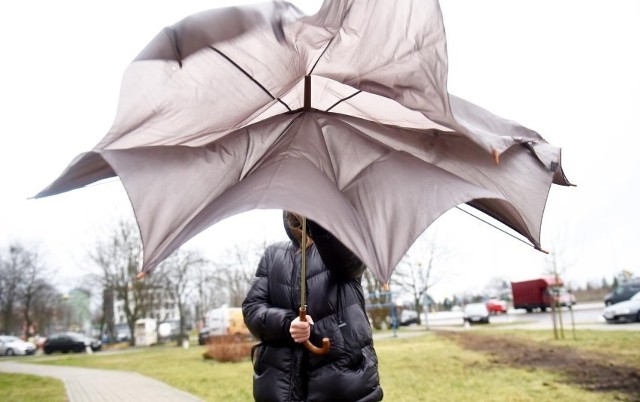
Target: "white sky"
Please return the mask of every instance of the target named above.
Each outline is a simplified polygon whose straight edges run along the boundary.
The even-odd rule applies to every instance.
[[[538,131],[550,142],[563,148],[563,162],[567,175],[577,188],[553,188],[546,210],[542,241],[545,248],[556,248],[570,264],[564,277],[575,283],[611,277],[624,268],[640,274],[640,260],[635,252],[640,242],[640,214],[635,204],[639,191],[640,163],[637,155],[640,131],[634,119],[640,115],[640,2],[633,0],[442,0],[441,5],[448,37],[449,63],[449,92]],[[72,285],[88,269],[86,255],[100,229],[111,221],[133,214],[119,180],[40,200],[27,200],[57,177],[75,156],[92,148],[108,130],[115,115],[121,78],[128,64],[158,31],[190,14],[234,1],[202,1],[158,2],[149,0],[96,2],[61,0],[60,1],[4,2],[0,6],[0,33],[4,39],[0,67],[1,136],[0,157],[0,248],[15,240],[38,247],[49,265],[59,270],[58,284]],[[432,291],[436,299],[452,293],[483,287],[492,276],[503,276],[515,280],[539,276],[544,270],[544,255],[454,209],[437,223],[438,234],[454,251],[443,270],[445,276]],[[283,238],[279,212],[254,211],[217,224],[186,245],[212,253],[249,236],[270,240]],[[311,13],[319,6],[319,1],[293,2]]]

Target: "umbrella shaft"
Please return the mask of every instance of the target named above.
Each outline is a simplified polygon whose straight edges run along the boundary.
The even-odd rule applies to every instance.
[[[306,246],[307,242],[306,231],[306,217],[302,217],[302,225],[301,248],[301,260],[300,293],[300,303],[301,307],[306,307]]]
[[[304,109],[306,110],[310,110],[311,106],[311,77],[307,74],[304,78]]]

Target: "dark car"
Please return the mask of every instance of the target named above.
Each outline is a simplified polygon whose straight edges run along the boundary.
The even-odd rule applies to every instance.
[[[199,332],[198,341],[199,345],[205,345],[207,342],[210,335],[211,329],[206,327],[204,328],[202,328]]]
[[[418,322],[418,314],[416,311],[410,310],[403,310],[400,315],[400,320],[399,325],[402,326],[407,326],[411,325],[419,323]]]
[[[59,334],[54,334],[48,337],[44,343],[43,348],[45,354],[50,354],[54,352],[60,352],[64,353],[73,352],[84,352],[89,348],[93,351],[97,351],[101,349],[102,345],[102,342],[96,339],[88,337],[82,334],[74,333],[63,333]]]
[[[640,291],[640,280],[631,282],[619,285],[614,291],[606,295],[604,301],[606,306],[612,305],[620,302],[628,300],[635,294]]]

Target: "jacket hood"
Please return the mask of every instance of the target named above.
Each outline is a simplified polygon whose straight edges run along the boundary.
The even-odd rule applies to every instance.
[[[283,222],[285,230],[288,236],[294,244],[298,250],[301,246],[302,240],[302,224],[304,217],[296,213],[288,211],[283,211]],[[309,225],[313,223],[313,222],[306,218],[307,225],[306,246],[308,250],[314,242],[312,238],[309,233]]]
[[[300,247],[301,239],[297,237],[296,236],[293,232],[293,231],[289,223],[291,219],[296,219],[293,215],[293,214],[287,211],[283,211],[283,225],[286,233],[289,238],[295,245],[298,249]]]

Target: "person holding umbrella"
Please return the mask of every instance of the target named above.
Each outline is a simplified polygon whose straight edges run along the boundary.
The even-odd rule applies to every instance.
[[[365,310],[363,290],[360,281],[366,266],[334,236],[316,223],[292,212],[284,211],[283,216],[285,230],[291,241],[273,244],[267,248],[259,264],[254,281],[242,305],[245,323],[253,335],[262,341],[252,349],[253,373],[253,393],[255,401],[358,401],[365,402],[382,400],[383,394],[379,381],[377,356],[374,349],[371,328]],[[322,348],[313,345],[322,342]]]

